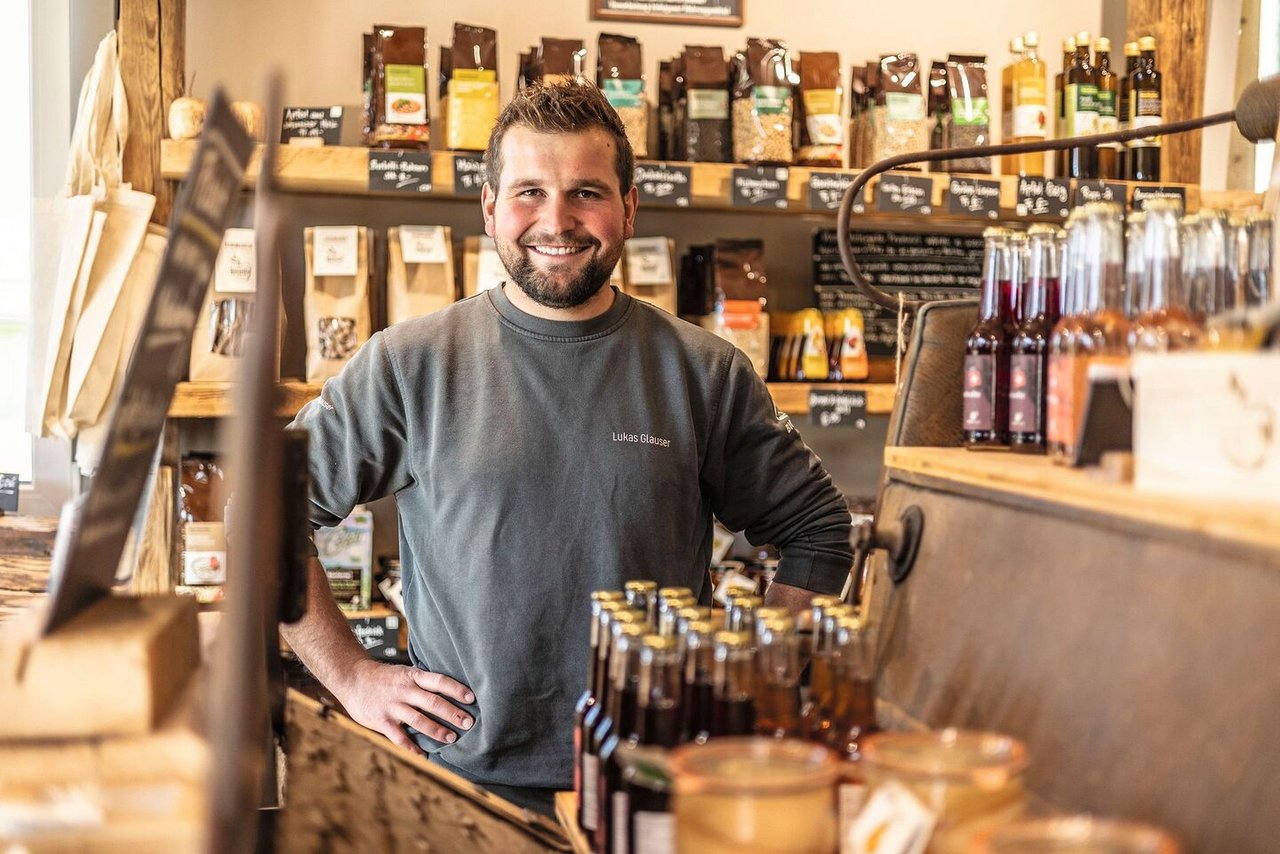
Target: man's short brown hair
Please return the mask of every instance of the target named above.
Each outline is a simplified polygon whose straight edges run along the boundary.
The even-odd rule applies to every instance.
[[[540,133],[574,133],[600,128],[614,138],[616,152],[615,163],[621,194],[625,197],[632,187],[634,168],[634,154],[620,119],[599,88],[587,82],[571,82],[548,85],[534,84],[517,93],[500,114],[490,137],[484,159],[486,180],[494,193],[498,190],[502,168],[501,145],[508,129],[514,126],[523,126]]]

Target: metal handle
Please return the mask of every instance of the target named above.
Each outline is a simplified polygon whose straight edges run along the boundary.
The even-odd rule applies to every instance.
[[[874,550],[885,550],[887,554],[889,576],[896,586],[900,586],[912,571],[918,552],[924,526],[924,516],[919,506],[911,505],[903,510],[895,521],[880,523],[865,521],[856,526],[853,533],[854,561],[844,599],[853,597],[853,601],[861,603],[863,591],[868,590],[868,559]]]

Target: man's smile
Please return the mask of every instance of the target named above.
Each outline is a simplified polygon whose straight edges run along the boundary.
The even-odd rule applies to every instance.
[[[553,257],[565,256],[577,254],[586,250],[591,247],[584,245],[541,245],[535,244],[525,246],[538,254]]]

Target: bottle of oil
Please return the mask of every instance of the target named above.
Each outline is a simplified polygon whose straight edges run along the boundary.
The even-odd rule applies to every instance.
[[[1010,40],[1008,46],[1010,57],[1008,64],[1003,67],[1001,73],[1001,103],[1002,131],[1001,142],[1008,142],[1013,140],[1013,109],[1014,105],[1013,84],[1014,68],[1023,57],[1025,49],[1024,37],[1019,36]]]
[[[1004,141],[1015,143],[1043,140],[1047,137],[1048,121],[1047,66],[1038,54],[1038,34],[1032,30],[1023,36],[1024,53],[1008,70],[1010,74],[1009,91],[1005,93],[1006,103],[1010,105],[1006,112],[1008,124]],[[1036,152],[1005,157],[1001,169],[1003,174],[1045,176],[1045,152]]]
[[[1066,123],[1066,75],[1074,60],[1075,48],[1075,38],[1068,38],[1063,40],[1062,46],[1063,52],[1062,70],[1055,75],[1055,114],[1054,139],[1064,139],[1070,136]],[[1061,179],[1068,178],[1068,150],[1055,151],[1055,176]]]
[[[620,610],[625,607],[622,592],[613,590],[602,590],[591,593],[591,616],[589,632],[588,676],[586,688],[575,706],[574,745],[574,790],[577,797],[579,826],[585,831],[583,824],[582,754],[585,742],[585,720],[589,712],[598,704],[602,690],[598,660],[600,654],[601,616],[605,609]]]
[[[620,744],[634,737],[637,725],[639,662],[643,639],[649,634],[649,627],[642,624],[627,624],[619,627],[614,633],[610,676],[611,688],[609,713],[602,723],[600,730],[599,769],[594,781],[584,779],[584,786],[596,785],[599,812],[594,837],[595,851],[614,851],[616,814],[613,796],[621,782],[621,769],[613,757]]]
[[[1075,137],[1095,134],[1099,114],[1097,97],[1098,89],[1096,72],[1090,61],[1090,33],[1082,31],[1076,35],[1075,49],[1070,67],[1065,71],[1064,113],[1067,136]],[[1075,179],[1092,179],[1097,177],[1097,156],[1095,147],[1087,145],[1072,148],[1067,151],[1066,176]]]
[[[779,738],[798,737],[801,729],[800,688],[799,684],[800,670],[798,637],[794,619],[788,616],[765,617],[758,625],[756,658],[758,679],[756,697],[756,712],[755,731],[757,735]]]
[[[1113,133],[1119,129],[1117,109],[1118,97],[1118,76],[1111,70],[1111,44],[1109,39],[1102,37],[1094,41],[1094,66],[1096,71],[1098,116],[1095,133]],[[1111,180],[1121,177],[1118,171],[1118,152],[1121,147],[1119,143],[1108,143],[1098,146],[1096,151],[1097,161],[1097,178]]]
[[[1130,77],[1130,126],[1135,129],[1160,125],[1163,121],[1162,94],[1162,77],[1156,66],[1156,42],[1153,36],[1143,36],[1138,43],[1140,54],[1137,68]],[[1132,140],[1129,144],[1129,180],[1159,182],[1161,173],[1161,142],[1159,136]]]
[[[752,735],[754,731],[756,710],[755,701],[755,667],[751,646],[751,635],[745,631],[724,631],[715,633],[714,640],[713,702],[712,736]]]
[[[1119,75],[1118,88],[1117,113],[1120,130],[1128,130],[1130,126],[1130,77],[1138,65],[1139,57],[1138,42],[1125,42],[1124,48],[1125,66],[1123,72]],[[1129,159],[1130,146],[1121,144],[1117,153],[1117,176],[1126,180],[1131,173]]]

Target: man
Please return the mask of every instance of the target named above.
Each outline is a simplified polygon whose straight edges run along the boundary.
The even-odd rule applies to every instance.
[[[706,602],[713,514],[757,543],[773,542],[782,558],[768,599],[798,609],[816,592],[839,591],[850,567],[849,513],[829,477],[772,401],[744,354],[715,336],[605,286],[633,229],[637,206],[632,154],[620,121],[594,85],[528,89],[503,110],[489,143],[482,200],[485,224],[512,279],[503,286],[376,334],[294,422],[312,432],[312,524],[335,525],[357,504],[394,494],[398,507],[403,585],[413,668],[378,663],[365,656],[334,605],[318,561],[312,560],[309,615],[285,633],[290,645],[358,722],[515,802],[550,814],[553,791],[570,787],[572,707],[586,673],[588,593],[639,578],[694,588]]]

